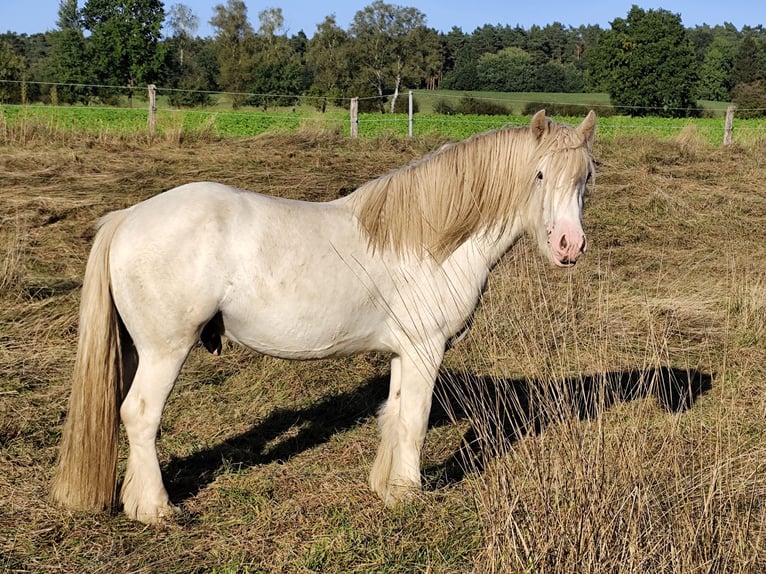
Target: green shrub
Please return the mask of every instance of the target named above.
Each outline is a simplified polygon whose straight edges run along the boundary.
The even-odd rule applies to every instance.
[[[737,116],[741,118],[757,118],[766,116],[766,81],[759,80],[755,82],[746,84],[738,84],[733,91],[733,101],[737,106]]]
[[[457,112],[466,115],[510,115],[510,110],[505,106],[494,101],[479,99],[469,96],[463,96],[458,104]]]
[[[463,96],[455,106],[444,100],[440,100],[434,105],[433,110],[434,114],[455,115],[483,115],[487,116],[500,115],[510,115],[511,113],[507,107],[494,101],[479,99],[469,96]]]
[[[611,105],[599,104],[575,104],[543,102],[528,102],[523,109],[523,115],[532,115],[542,109],[545,109],[548,115],[566,117],[577,117],[582,116],[590,110],[594,110],[598,116],[603,117],[613,116],[615,113],[614,109]]]
[[[398,113],[409,114],[409,96],[407,92],[399,94],[396,100],[394,109],[394,113]],[[419,113],[419,104],[417,98],[413,97],[413,113]]]
[[[446,100],[440,98],[433,106],[433,113],[437,114],[448,115],[452,115],[456,113],[455,108]]]

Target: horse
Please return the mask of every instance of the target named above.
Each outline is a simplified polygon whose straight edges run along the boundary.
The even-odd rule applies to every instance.
[[[595,167],[592,155],[596,118],[592,110],[577,127],[550,120],[542,109],[527,126],[495,129],[446,146],[363,185],[350,194],[328,202],[309,202],[273,197],[216,183],[198,182],[182,185],[100,218],[85,270],[80,303],[78,345],[71,392],[51,494],[53,502],[73,510],[104,511],[117,506],[117,459],[120,419],[126,431],[129,450],[120,498],[126,516],[150,525],[172,519],[176,510],[164,486],[156,451],[156,439],[163,409],[186,357],[200,341],[213,354],[221,352],[221,336],[261,354],[287,359],[306,360],[377,351],[391,355],[389,395],[377,413],[380,443],[370,471],[369,485],[389,507],[421,487],[420,462],[435,382],[445,351],[467,328],[493,267],[524,233],[531,235],[554,266],[572,267],[588,246],[582,226],[583,203]]]

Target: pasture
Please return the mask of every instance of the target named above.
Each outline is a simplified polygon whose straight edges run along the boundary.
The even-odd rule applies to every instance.
[[[245,107],[235,110],[220,102],[206,109],[175,109],[161,102],[156,117],[156,132],[161,139],[183,142],[221,138],[245,138],[276,131],[291,133],[302,131],[350,133],[350,111],[335,107],[322,114],[306,102],[294,107],[271,108],[267,110]],[[0,106],[0,140],[33,141],[42,131],[65,146],[69,138],[85,133],[96,139],[125,139],[130,141],[147,138],[148,111],[146,102],[137,98],[133,107],[61,106]],[[529,119],[521,112],[527,102],[551,102],[553,106],[570,106],[583,111],[575,118],[564,118],[573,123],[581,119],[592,105],[609,105],[605,94],[546,94],[479,92],[470,95],[475,98],[506,106],[512,115],[436,114],[431,111],[440,99],[456,105],[465,93],[442,91],[420,91],[415,95],[421,110],[413,116],[413,134],[417,137],[446,137],[454,140],[466,138],[475,133],[508,126],[526,125]],[[624,136],[653,136],[660,139],[675,138],[684,130],[695,130],[700,138],[713,145],[720,145],[723,139],[725,103],[705,102],[706,116],[699,118],[632,117],[623,115],[599,117],[599,131],[602,142]],[[358,115],[358,129],[360,138],[407,137],[410,131],[407,113],[385,114],[370,112]],[[766,128],[766,118],[745,119],[734,117],[734,140],[742,144],[749,145],[762,139]]]
[[[377,444],[374,414],[387,392],[388,357],[370,354],[340,360],[293,362],[252,355],[226,341],[220,358],[194,348],[166,409],[157,448],[167,487],[182,511],[177,523],[154,529],[116,515],[65,512],[47,502],[66,407],[75,350],[80,285],[96,219],[109,210],[125,207],[185,181],[214,180],[269,194],[320,201],[347,194],[362,183],[441,146],[444,137],[347,139],[333,132],[304,129],[237,140],[161,138],[153,142],[105,134],[59,136],[36,130],[4,139],[0,155],[0,572],[358,572],[393,573],[578,572],[757,573],[766,570],[766,169],[763,141],[729,148],[713,147],[690,131],[669,139],[614,135],[596,143],[597,176],[584,212],[589,251],[571,271],[552,268],[529,240],[520,242],[493,271],[471,331],[445,358],[423,455],[425,492],[389,511],[368,488],[367,479]]]

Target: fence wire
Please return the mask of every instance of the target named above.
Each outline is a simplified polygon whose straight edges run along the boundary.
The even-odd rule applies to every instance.
[[[90,111],[105,110],[126,116],[123,121],[138,125],[150,111],[136,102],[149,102],[148,91],[152,89],[165,96],[176,93],[206,95],[217,102],[215,106],[186,107],[160,106],[156,113],[168,120],[171,128],[184,127],[188,118],[195,117],[200,124],[237,123],[251,124],[251,133],[238,135],[254,135],[272,128],[293,129],[305,124],[339,130],[349,128],[348,107],[353,98],[310,95],[194,90],[148,86],[128,86],[47,82],[25,82],[14,80],[0,80],[0,88],[5,84],[24,84],[52,88],[108,90],[128,98],[129,105],[105,105],[97,99],[87,105],[64,105],[52,103],[0,104],[0,110],[49,110],[55,114],[77,113],[86,114]],[[602,137],[633,133],[654,134],[661,137],[678,133],[691,124],[710,141],[719,144],[723,137],[723,118],[684,119],[663,117],[652,124],[629,117],[637,107],[613,106],[607,103],[583,103],[571,102],[566,107],[581,107],[584,113],[591,107],[605,106],[616,113],[611,117],[602,117],[599,123],[599,132]],[[450,136],[463,137],[479,131],[524,124],[526,119],[519,115],[482,116],[414,113],[413,120],[415,136],[439,131]],[[359,113],[357,126],[360,136],[375,136],[384,133],[408,135],[408,114]],[[450,101],[460,100],[468,95],[474,99],[516,106],[531,104],[556,105],[550,94],[541,94],[537,97],[497,97],[423,90],[412,90],[415,98]],[[749,140],[764,138],[766,120],[746,123],[738,119],[735,130]],[[292,105],[243,106],[237,108],[221,106],[238,98],[296,102]],[[766,115],[766,109],[737,109],[737,115]],[[666,113],[674,109],[662,107],[643,107],[639,109]],[[381,101],[381,95],[355,98],[359,101]],[[318,111],[324,101],[333,112],[322,113]],[[216,126],[221,135],[227,135],[226,127]],[[406,101],[409,91],[403,91],[398,96]],[[313,108],[317,112],[307,112],[304,107]],[[134,114],[139,114],[138,118],[130,118]]]
[[[310,103],[330,100],[345,108],[352,99],[363,101],[374,101],[390,98],[393,94],[376,95],[355,97],[322,95],[313,95],[278,93],[263,93],[243,91],[224,91],[196,90],[156,86],[157,93],[164,94],[176,93],[215,96],[226,99],[244,98],[253,99],[293,100]],[[459,100],[466,96],[479,101],[512,104],[529,104],[542,103],[554,104],[562,102],[545,99],[551,96],[547,93],[541,93],[539,98],[498,97],[483,95],[474,95],[469,92],[459,94],[428,90],[406,90],[400,91],[399,96],[403,97],[410,91],[416,96],[422,96],[447,100]],[[139,94],[147,93],[150,85],[136,85],[132,86],[103,84],[87,84],[31,81],[0,79],[0,84],[33,85],[44,87],[68,88],[115,91],[123,91],[126,95],[135,94],[138,99],[143,99]],[[586,107],[600,105],[609,107],[617,112],[624,112],[628,116],[632,110],[649,110],[655,112],[685,111],[686,108],[667,106],[616,106],[609,103],[590,102],[586,103],[571,102],[566,105]],[[766,108],[738,108],[739,113],[766,114]]]

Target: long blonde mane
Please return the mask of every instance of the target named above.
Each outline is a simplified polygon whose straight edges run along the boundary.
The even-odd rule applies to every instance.
[[[577,150],[589,145],[572,127],[545,119],[545,133],[535,133],[534,127],[507,128],[479,134],[461,142],[447,145],[437,151],[398,170],[364,184],[354,193],[353,206],[355,214],[372,250],[392,249],[399,255],[409,252],[421,255],[429,254],[438,261],[442,261],[471,236],[510,225],[521,209],[527,204],[540,158],[558,151]],[[583,169],[582,160],[573,160],[576,156],[589,158],[589,154],[566,153],[555,159],[555,168],[575,174],[577,169]]]

